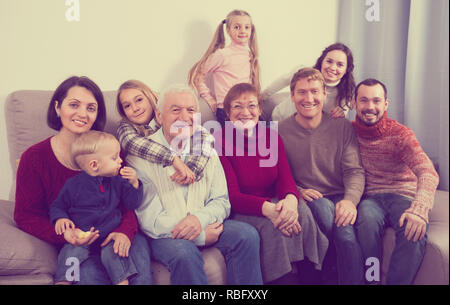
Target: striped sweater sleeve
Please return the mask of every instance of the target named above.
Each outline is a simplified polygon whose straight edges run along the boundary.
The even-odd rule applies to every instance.
[[[153,163],[158,163],[164,166],[172,165],[175,155],[176,154],[166,147],[158,143],[157,143],[146,137],[141,136],[135,128],[130,124],[126,122],[120,122],[117,132],[117,136],[122,149],[127,153],[144,159]]]

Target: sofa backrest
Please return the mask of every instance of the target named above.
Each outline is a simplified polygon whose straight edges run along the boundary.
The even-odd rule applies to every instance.
[[[32,90],[22,90],[13,92],[6,98],[5,105],[5,111],[8,145],[10,156],[10,160],[13,176],[13,185],[9,195],[10,200],[14,200],[17,165],[16,161],[28,147],[45,139],[52,135],[56,134],[57,131],[51,129],[47,126],[46,119],[47,111],[50,100],[54,91]],[[104,131],[115,135],[119,123],[121,118],[117,112],[115,107],[116,91],[103,91],[106,106],[107,120]]]

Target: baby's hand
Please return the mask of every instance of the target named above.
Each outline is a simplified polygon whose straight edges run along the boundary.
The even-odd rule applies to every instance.
[[[59,235],[63,234],[66,230],[71,229],[75,229],[75,225],[70,219],[66,218],[60,218],[56,221],[55,226],[55,231],[57,235]]]
[[[95,241],[99,236],[99,232],[98,230],[94,230],[94,226],[90,230],[85,232],[77,228],[75,229],[69,229],[65,231],[64,236],[65,240],[73,245],[78,246],[86,244],[89,245]]]
[[[123,167],[120,171],[120,175],[125,179],[127,179],[134,188],[138,189],[139,187],[139,180],[137,179],[137,175],[135,170],[133,168],[129,167]]]

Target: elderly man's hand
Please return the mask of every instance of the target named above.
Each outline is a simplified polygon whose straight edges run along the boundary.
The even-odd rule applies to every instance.
[[[205,246],[208,246],[213,244],[217,242],[219,238],[219,237],[223,231],[223,224],[218,222],[215,222],[215,223],[208,225],[205,229]]]
[[[180,221],[174,228],[171,232],[172,234],[172,238],[175,239],[184,239],[192,241],[193,240],[201,233],[202,229],[201,225],[197,217],[193,215],[188,215]]]

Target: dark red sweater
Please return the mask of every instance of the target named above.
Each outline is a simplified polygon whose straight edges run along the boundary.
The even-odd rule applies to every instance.
[[[51,147],[50,138],[45,140],[30,147],[22,154],[17,173],[14,218],[19,228],[28,233],[52,244],[61,244],[65,243],[63,236],[56,235],[55,230],[49,219],[49,206],[56,198],[60,190],[68,179],[80,173],[81,172],[71,170],[63,166],[57,159]],[[129,237],[131,242],[138,228],[137,219],[133,211],[129,211],[122,208],[122,223],[113,231],[123,233]]]
[[[272,198],[283,199],[290,193],[299,198],[299,193],[291,173],[282,140],[276,131],[266,128],[260,135],[257,131],[255,137],[245,138],[244,145],[236,145],[236,137],[225,136],[225,132],[216,134],[216,142],[215,146],[218,151],[224,170],[226,176],[231,206],[233,211],[243,214],[262,216],[262,206],[265,201],[271,201]],[[272,166],[265,166],[260,161],[264,160],[269,163],[270,158],[274,161]],[[258,144],[267,149],[266,151],[258,149]],[[256,148],[252,156],[252,151],[251,146]],[[262,145],[265,138],[265,145]]]

